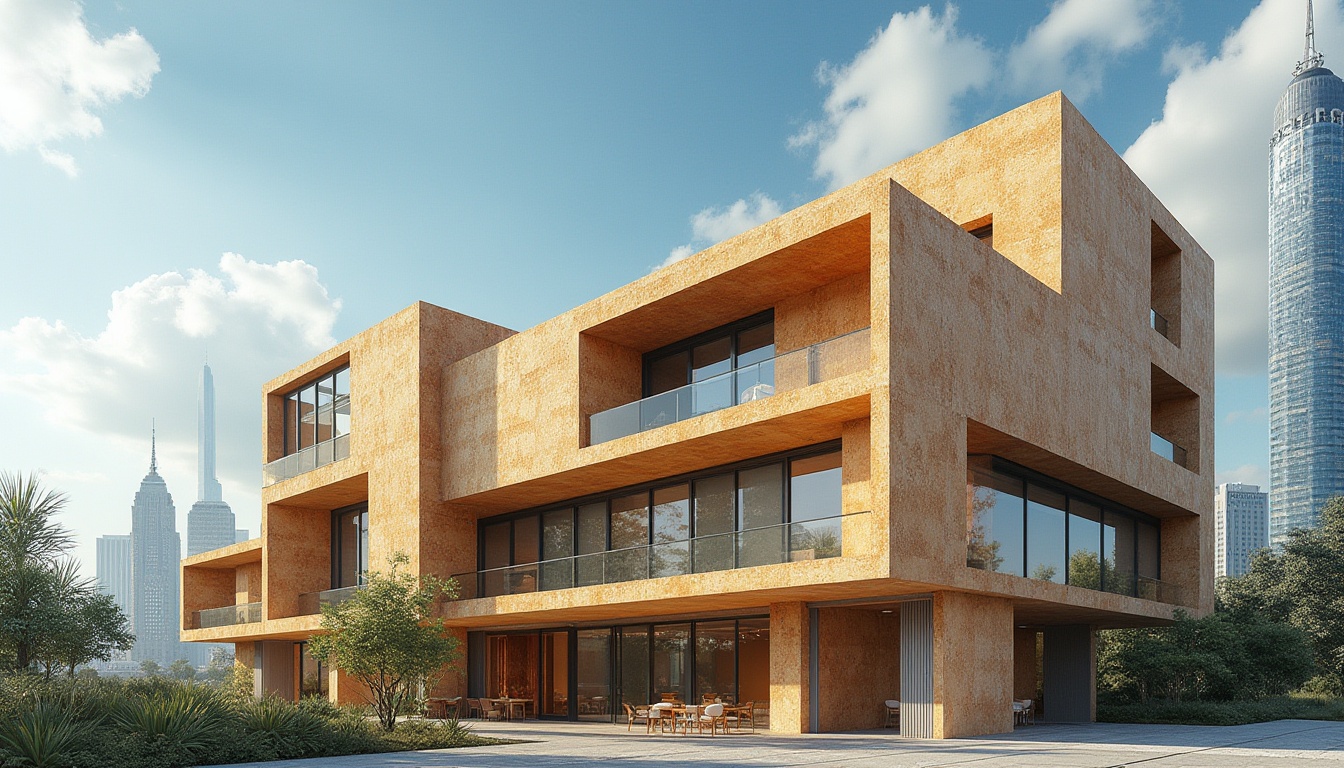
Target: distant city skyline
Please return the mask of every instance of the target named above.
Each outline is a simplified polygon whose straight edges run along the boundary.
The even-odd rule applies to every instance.
[[[216,441],[215,396],[212,371],[207,363],[202,366],[199,391],[197,456],[198,460],[198,496],[187,515],[187,556],[193,555],[233,544],[236,540],[235,515],[222,496],[222,488],[216,473]]]
[[[1270,113],[1300,52],[1304,0],[1169,3],[1154,0],[925,3],[920,0],[765,6],[598,2],[580,9],[540,4],[525,14],[487,3],[311,7],[253,1],[206,6],[146,0],[17,0],[0,6],[0,54],[34,70],[0,96],[0,203],[7,210],[5,253],[13,274],[0,290],[0,419],[25,439],[0,446],[0,467],[46,471],[45,482],[71,495],[66,521],[79,535],[79,557],[92,575],[96,536],[124,532],[124,501],[142,474],[148,421],[158,417],[161,477],[180,490],[197,474],[195,373],[206,354],[216,366],[217,477],[241,528],[259,526],[261,391],[267,379],[419,299],[521,330],[1019,104],[1061,87],[1217,262],[1217,479],[1266,485],[1269,480],[1265,175]],[[1316,5],[1319,47],[1344,52],[1344,22],[1338,0]],[[96,95],[76,86],[89,81],[108,85]]]

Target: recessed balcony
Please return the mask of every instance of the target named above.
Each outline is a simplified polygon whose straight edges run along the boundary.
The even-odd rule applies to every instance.
[[[671,390],[595,414],[590,417],[590,444],[599,444],[734,406],[770,397],[776,394],[833,379],[863,370],[869,366],[871,353],[869,328],[864,328]]]
[[[349,434],[345,434],[293,453],[264,465],[263,470],[263,487],[267,487],[331,463],[349,458]]]
[[[1150,448],[1152,452],[1182,467],[1189,468],[1188,461],[1188,452],[1182,447],[1156,433],[1150,433]]]
[[[333,605],[342,603],[352,598],[359,590],[364,589],[363,585],[353,586],[333,589],[316,592],[302,593],[298,596],[299,608],[298,615],[312,615],[321,614],[321,605]]]
[[[254,623],[262,621],[260,602],[248,603],[196,611],[192,612],[192,623],[190,629],[203,629]]]

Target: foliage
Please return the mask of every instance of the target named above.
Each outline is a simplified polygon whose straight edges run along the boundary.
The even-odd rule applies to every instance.
[[[403,570],[410,559],[399,553],[390,558],[388,573],[369,572],[366,585],[343,603],[322,605],[321,634],[309,640],[309,653],[356,678],[370,693],[371,702],[385,731],[394,730],[398,712],[410,702],[419,686],[430,687],[460,655],[458,639],[445,634],[443,620],[432,616],[433,603],[441,596],[456,597],[457,583],[428,576],[419,579]]]
[[[168,670],[168,674],[175,679],[186,681],[191,681],[195,679],[197,675],[197,671],[186,659],[177,659],[170,664]]]
[[[156,677],[162,675],[164,671],[162,666],[156,660],[150,659],[143,659],[140,663],[139,667],[142,675],[146,677]]]
[[[69,764],[66,756],[85,734],[92,724],[79,722],[72,712],[53,702],[40,700],[30,709],[5,722],[0,723],[0,744],[18,763],[43,768],[50,766],[63,766]]]
[[[1175,702],[1194,700],[1250,700],[1283,694],[1298,687],[1310,677],[1313,670],[1305,637],[1293,627],[1256,618],[1215,613],[1198,620],[1181,613],[1173,626],[1115,630],[1100,633],[1098,653],[1098,687],[1101,697],[1120,703],[1159,699]]]
[[[1103,701],[1098,702],[1097,719],[1102,722],[1207,725],[1235,725],[1284,719],[1344,720],[1344,701],[1333,697],[1318,697],[1294,694],[1286,697],[1274,697],[1253,701],[1210,702],[1204,701],[1156,702],[1120,704]]]
[[[1292,625],[1308,636],[1314,658],[1323,678],[1316,686],[1337,695],[1344,694],[1344,496],[1336,496],[1328,501],[1319,513],[1319,527],[1308,530],[1294,530],[1280,552],[1264,550],[1253,557],[1250,571],[1244,576],[1222,582],[1218,596],[1224,610],[1237,617],[1256,617]]]
[[[0,655],[15,671],[27,671],[35,663],[41,664],[48,678],[56,669],[66,669],[72,676],[77,665],[99,658],[110,658],[112,651],[129,648],[133,642],[126,617],[110,598],[100,597],[93,582],[79,577],[76,563],[67,556],[74,542],[70,533],[54,519],[66,505],[65,495],[43,488],[36,475],[0,473]]]

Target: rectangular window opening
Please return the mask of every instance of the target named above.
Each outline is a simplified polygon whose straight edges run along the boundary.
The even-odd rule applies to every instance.
[[[1150,249],[1151,253],[1150,298],[1150,326],[1175,345],[1180,346],[1181,314],[1181,250],[1174,242],[1154,221],[1151,225]]]

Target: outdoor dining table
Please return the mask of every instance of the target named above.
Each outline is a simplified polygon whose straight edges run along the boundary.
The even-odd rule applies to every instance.
[[[505,712],[505,718],[510,720],[514,719],[513,713],[516,706],[520,714],[518,719],[526,719],[526,706],[532,703],[532,699],[520,698],[507,698],[492,698],[493,702],[503,705]]]

